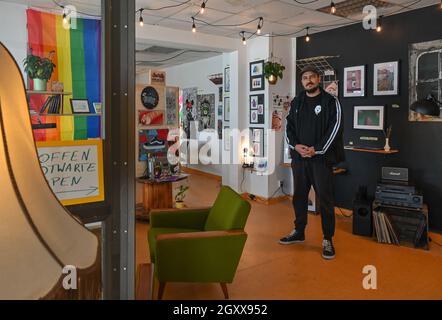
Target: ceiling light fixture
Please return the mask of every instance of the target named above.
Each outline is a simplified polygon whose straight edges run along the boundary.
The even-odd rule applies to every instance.
[[[376,30],[377,32],[381,32],[382,30],[382,17],[384,16],[379,16],[377,21],[377,25]]]
[[[305,40],[306,42],[310,42],[311,38],[310,40],[309,31],[309,27],[306,27],[306,35]]]
[[[244,45],[248,44],[247,43],[245,36],[245,32],[243,31],[241,31],[242,39],[243,46]]]
[[[196,33],[195,19],[192,17],[193,22],[192,27],[192,32],[195,33]]]
[[[201,8],[200,13],[203,14],[204,14],[206,5],[204,0],[202,4],[201,3]]]
[[[140,14],[139,23],[142,28],[144,26],[144,22],[143,15],[142,17],[143,11],[145,9],[140,9]]]
[[[330,7],[331,14],[335,14],[336,12],[336,7],[334,2],[332,0]]]
[[[257,34],[260,35],[262,30],[261,31],[263,24],[263,19],[261,16],[258,23],[257,32]]]

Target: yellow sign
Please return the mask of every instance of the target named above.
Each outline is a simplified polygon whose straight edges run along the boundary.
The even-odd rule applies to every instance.
[[[54,193],[63,205],[73,205],[87,203],[104,201],[103,155],[102,144],[102,140],[83,140],[79,141],[59,141],[37,142],[37,148],[40,164],[47,181]]]

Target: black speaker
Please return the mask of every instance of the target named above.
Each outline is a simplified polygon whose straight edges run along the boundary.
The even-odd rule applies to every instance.
[[[353,234],[363,236],[371,237],[373,232],[372,217],[372,203],[373,202],[366,198],[364,199],[355,199],[353,203]]]

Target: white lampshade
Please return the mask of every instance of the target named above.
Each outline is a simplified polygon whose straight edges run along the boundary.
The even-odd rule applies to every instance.
[[[19,68],[14,59],[2,43],[0,43],[0,198],[0,299],[78,298],[97,298],[100,290],[100,274],[99,243],[97,237],[72,216],[60,203],[50,188],[40,167],[33,135],[24,82]],[[61,285],[63,277],[62,270],[67,265],[76,266],[80,281],[77,293],[65,292]]]

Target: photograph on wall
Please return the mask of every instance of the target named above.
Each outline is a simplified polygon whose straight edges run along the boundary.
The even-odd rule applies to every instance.
[[[275,130],[276,132],[280,132],[282,131],[282,127],[283,113],[281,110],[274,110],[272,114],[272,130]]]
[[[187,138],[190,139],[190,123],[197,120],[197,107],[196,108],[197,101],[197,95],[198,89],[195,87],[191,88],[183,88],[183,98],[182,121],[182,126]]]
[[[224,91],[225,93],[229,93],[230,91],[230,67],[226,67],[224,70]]]
[[[378,130],[384,130],[384,106],[354,106],[354,122],[353,129]]]
[[[224,135],[223,139],[224,143],[224,150],[226,151],[230,151],[230,138],[231,140],[230,133],[230,128],[229,126],[225,126],[224,129]]]
[[[338,97],[339,93],[339,88],[338,81],[334,80],[332,81],[324,81],[323,86],[324,90],[328,93],[336,97]],[[290,107],[290,102],[286,104],[285,103],[284,107],[287,111]]]
[[[264,72],[264,60],[259,60],[261,61],[250,62],[249,65],[250,90],[251,91],[260,91],[265,89]]]
[[[362,66],[357,66],[344,68],[344,97],[361,97],[365,96],[365,65],[360,65]]]
[[[167,140],[169,131],[168,129],[161,129],[157,130],[139,130],[139,161],[147,161],[148,157],[148,153],[156,157],[163,157],[167,155],[169,144]],[[170,143],[173,144],[173,142]]]
[[[250,129],[251,145],[250,147],[253,152],[254,157],[264,157],[264,128],[257,128],[251,127]]]
[[[265,113],[264,98],[264,94],[260,94],[258,95],[251,95],[249,98],[250,123],[253,124],[265,124]]]
[[[164,124],[164,112],[162,111],[144,111],[140,110],[138,111],[139,115],[139,124],[145,126],[160,126]]]
[[[222,120],[218,120],[218,128],[217,126],[218,132],[218,139],[221,140],[222,140],[223,136],[222,131],[223,133],[223,122]]]
[[[399,81],[398,66],[399,65],[398,60],[394,62],[390,62],[380,63],[374,65],[374,96],[389,95],[398,95],[398,85]]]
[[[219,99],[218,101],[222,103],[223,101],[223,87],[221,86],[219,86]]]
[[[206,94],[202,95],[197,95],[197,118],[199,123],[198,126],[198,131],[202,131],[208,129],[215,129],[215,94]]]
[[[218,106],[218,116],[221,117],[222,117],[223,113],[223,106],[224,105],[220,104]]]
[[[409,106],[411,107],[416,101],[430,98],[442,102],[442,39],[418,43],[409,45]],[[442,121],[442,104],[439,107],[439,116],[426,115],[422,113],[417,113],[409,108],[409,121],[432,122],[438,122]],[[436,106],[435,111],[438,111]]]
[[[224,97],[224,121],[229,122],[230,120],[230,97]]]
[[[167,87],[166,90],[166,125],[171,126],[177,126],[178,122],[179,97],[179,88],[177,87]]]

